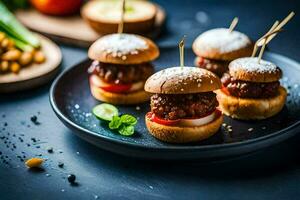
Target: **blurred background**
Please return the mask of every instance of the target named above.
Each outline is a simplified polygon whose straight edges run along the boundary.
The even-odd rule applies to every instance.
[[[14,145],[5,143],[5,138],[0,145],[0,183],[1,199],[143,199],[200,199],[224,199],[225,195],[229,199],[299,199],[300,191],[299,135],[275,146],[245,157],[225,162],[206,163],[190,162],[167,163],[161,162],[149,162],[125,158],[99,149],[74,136],[59,120],[55,115],[49,103],[49,89],[51,85],[51,80],[61,71],[69,68],[86,58],[88,45],[99,36],[79,14],[80,8],[85,2],[78,0],[15,0],[1,0],[11,11],[18,20],[32,31],[41,33],[49,38],[57,44],[62,54],[62,61],[57,72],[38,88],[16,93],[0,94],[0,118],[1,134],[8,138],[12,138],[14,134],[19,136],[14,138],[16,149],[12,150]],[[281,20],[291,12],[295,10],[296,16],[284,27],[284,31],[277,36],[268,46],[269,50],[289,57],[299,61],[300,36],[299,32],[300,22],[300,1],[294,0],[265,0],[261,1],[247,0],[152,0],[163,9],[164,16],[155,34],[151,36],[160,47],[169,46],[176,46],[183,35],[187,35],[186,47],[190,47],[195,38],[204,31],[212,28],[223,27],[228,27],[235,16],[239,17],[239,22],[236,29],[247,34],[251,39],[256,40],[266,32],[276,20]],[[46,167],[47,171],[31,171],[23,167],[23,151],[26,157],[44,155],[48,159]],[[66,180],[67,173],[75,173],[79,183],[79,187],[71,187]],[[47,146],[53,147],[57,151],[53,154],[47,153]],[[65,162],[65,167],[62,171],[56,164],[61,161]],[[34,121],[33,116],[38,116],[37,121],[41,123],[37,126]],[[38,145],[32,146],[33,140],[42,141]],[[46,54],[46,64],[50,57]]]

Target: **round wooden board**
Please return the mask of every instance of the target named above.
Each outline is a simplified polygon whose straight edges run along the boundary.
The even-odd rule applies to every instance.
[[[46,61],[41,64],[33,64],[25,68],[21,69],[18,74],[11,73],[5,74],[0,74],[0,93],[7,93],[12,92],[29,89],[43,84],[47,82],[53,78],[59,70],[59,67],[62,60],[62,54],[60,48],[53,42],[44,36],[38,35],[41,41],[42,50],[46,57]]]
[[[101,36],[92,29],[79,15],[75,16],[65,17],[56,17],[52,16],[44,15],[33,9],[28,10],[20,10],[15,13],[17,18],[27,27],[32,30],[46,35],[56,41],[62,42],[64,43],[82,47],[88,47],[96,40]],[[157,37],[161,31],[161,30],[166,18],[166,14],[163,8],[157,5],[157,12],[155,26],[153,30],[144,36],[152,38],[152,39]]]

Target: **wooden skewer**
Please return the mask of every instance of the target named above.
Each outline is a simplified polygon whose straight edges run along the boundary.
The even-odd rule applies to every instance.
[[[284,25],[288,23],[288,21],[296,14],[293,12],[291,12],[283,21],[274,28],[274,31],[280,31],[280,30]],[[272,36],[271,36],[265,39],[268,41],[266,43],[268,44],[277,34],[272,34]],[[264,42],[262,41],[261,40],[258,44],[258,46],[262,46]]]
[[[258,49],[258,47],[257,43],[261,40],[263,40],[266,36],[266,35],[270,33],[276,28],[279,23],[279,21],[275,21],[275,22],[267,33],[256,42],[254,46],[253,53],[252,51],[252,56],[250,57],[254,57],[255,56]]]
[[[260,39],[256,42],[256,48],[260,46],[262,46],[261,50],[260,51],[258,59],[258,63],[260,63],[261,59],[265,49],[265,46],[276,36],[278,32],[280,32],[282,27],[296,14],[293,12],[291,12],[282,22],[278,24],[278,21],[276,21],[270,30]]]
[[[260,51],[258,59],[258,63],[260,63],[261,59],[263,54],[268,41],[268,38],[273,36],[274,35],[275,35],[279,32],[281,31],[281,29],[277,31],[274,31],[264,36],[266,37],[263,38],[263,42],[264,42]]]
[[[234,29],[238,23],[239,19],[240,18],[236,17],[232,20],[231,24],[229,28],[229,32],[231,33]]]
[[[185,37],[185,34],[179,43],[179,47],[180,59],[180,66],[183,67],[184,67],[184,48],[186,35]]]
[[[118,25],[118,32],[119,34],[123,33],[124,22],[125,8],[125,0],[122,0],[122,5],[121,16],[120,21]]]
[[[266,40],[264,40],[264,43],[260,51],[258,58],[258,63],[260,64],[261,59],[265,49],[266,45]]]

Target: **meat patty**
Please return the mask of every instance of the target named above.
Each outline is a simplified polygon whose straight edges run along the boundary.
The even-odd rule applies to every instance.
[[[229,63],[228,61],[223,61],[207,59],[202,57],[197,57],[196,60],[196,66],[206,69],[216,74],[217,76],[222,77],[223,74],[228,71],[228,67]]]
[[[276,96],[278,93],[278,89],[280,85],[280,81],[265,83],[259,83],[243,81],[235,79],[227,73],[225,73],[221,79],[223,86],[225,86],[230,94],[237,97],[244,98],[266,98]]]
[[[96,61],[94,61],[88,70],[89,74],[90,73],[96,74],[106,82],[108,83],[121,84],[127,84],[136,82],[140,81],[144,81],[150,76],[154,73],[154,68],[152,64],[150,63],[145,63],[133,65],[124,65],[116,64],[104,63]]]
[[[156,94],[151,97],[151,111],[157,116],[161,118],[169,120],[173,120],[187,118],[199,118],[208,114],[209,113],[214,111],[218,105],[218,102],[216,98],[216,94],[212,92],[206,92],[208,93],[185,94]]]

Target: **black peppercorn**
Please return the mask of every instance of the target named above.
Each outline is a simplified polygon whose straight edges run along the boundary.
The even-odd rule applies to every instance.
[[[62,168],[64,165],[64,163],[63,162],[59,162],[58,165],[58,167]]]
[[[67,178],[70,183],[74,183],[76,179],[76,176],[73,174],[69,174]]]
[[[47,149],[48,153],[53,153],[53,148],[52,147],[48,147]]]
[[[37,120],[37,116],[33,115],[35,116],[33,116],[30,118],[32,122],[36,122]]]

